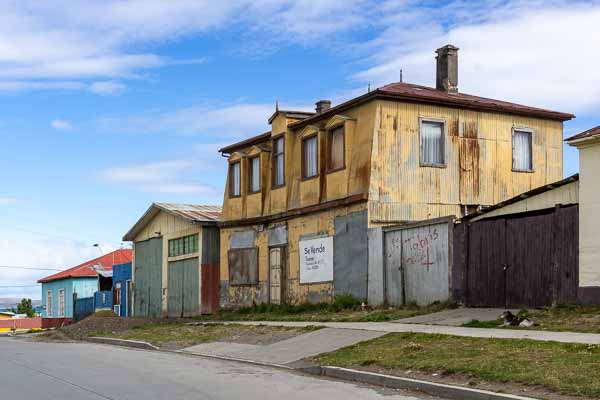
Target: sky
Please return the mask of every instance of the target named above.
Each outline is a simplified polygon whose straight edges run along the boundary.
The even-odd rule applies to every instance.
[[[435,49],[449,43],[459,46],[459,88],[461,92],[577,114],[577,118],[565,124],[565,137],[600,124],[600,28],[600,1],[528,1],[294,0],[194,0],[4,1],[0,5],[0,297],[42,297],[35,281],[53,271],[7,268],[2,266],[64,269],[122,246],[121,237],[154,201],[221,205],[227,164],[217,151],[221,146],[266,131],[277,100],[282,108],[311,110],[318,99],[331,99],[334,105],[398,79],[402,68],[404,82],[435,86]],[[565,145],[564,172],[566,177],[578,171],[578,152]]]

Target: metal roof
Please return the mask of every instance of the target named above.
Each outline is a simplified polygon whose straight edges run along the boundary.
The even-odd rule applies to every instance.
[[[221,206],[203,205],[180,204],[170,203],[153,203],[144,214],[124,236],[123,241],[133,241],[138,233],[161,211],[162,211],[194,223],[206,225],[216,224],[220,220],[221,214]]]
[[[583,139],[587,139],[593,137],[600,136],[600,126],[598,126],[578,134],[570,137],[565,140],[568,142],[572,142]]]
[[[38,280],[38,283],[43,283],[62,279],[73,278],[97,277],[99,269],[105,271],[112,270],[113,265],[131,262],[132,258],[132,249],[120,249],[102,256],[85,262],[76,266]]]

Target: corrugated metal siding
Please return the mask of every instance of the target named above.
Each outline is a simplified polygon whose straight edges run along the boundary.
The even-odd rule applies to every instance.
[[[161,316],[162,308],[162,272],[163,250],[163,241],[161,237],[135,243],[134,286],[134,316],[143,317],[157,317]]]

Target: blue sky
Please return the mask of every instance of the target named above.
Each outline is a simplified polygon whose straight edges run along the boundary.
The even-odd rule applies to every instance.
[[[267,120],[278,100],[282,107],[312,110],[314,101],[329,97],[335,104],[365,92],[368,85],[375,87],[397,80],[402,67],[405,82],[434,85],[434,49],[450,42],[460,47],[459,89],[463,92],[575,113],[579,117],[565,125],[565,137],[600,123],[600,55],[598,51],[600,8],[597,2],[530,1],[412,1],[334,0],[178,1],[54,1],[47,2],[9,1],[0,4],[0,194],[0,265],[66,268],[100,253],[92,244],[100,243],[105,251],[120,247],[121,237],[153,201],[221,204],[226,164],[216,151],[221,146],[268,129]],[[49,272],[0,268],[0,298],[25,295],[40,298],[38,287],[5,287],[30,285]],[[578,171],[577,152],[565,147],[564,172],[568,175]]]

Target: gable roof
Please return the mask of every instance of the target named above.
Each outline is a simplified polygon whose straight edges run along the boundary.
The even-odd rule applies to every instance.
[[[85,262],[76,266],[38,280],[38,283],[45,283],[57,280],[71,278],[97,277],[98,273],[93,267],[100,265],[105,270],[112,270],[113,265],[131,262],[132,258],[132,249],[120,249],[102,256]]]
[[[162,211],[180,218],[182,218],[194,224],[213,225],[219,221],[221,216],[221,206],[203,205],[180,204],[170,203],[152,203],[148,209],[127,233],[123,237],[123,241],[133,241],[137,235],[158,213]]]
[[[243,140],[224,147],[218,150],[218,152],[223,153],[230,153],[238,149],[254,145],[255,144],[260,143],[267,140],[271,137],[271,131],[269,131]]]
[[[600,126],[598,126],[583,132],[570,137],[566,139],[566,142],[573,142],[578,140],[591,138],[593,137],[600,136]]]
[[[565,121],[575,118],[574,114],[560,112],[492,99],[461,93],[450,93],[430,87],[400,82],[396,82],[384,86],[331,108],[324,112],[290,124],[291,128],[296,129],[315,122],[316,120],[329,118],[334,115],[357,105],[376,98],[439,105],[457,108],[465,108],[480,111],[496,112],[533,117],[543,118],[561,121]]]

